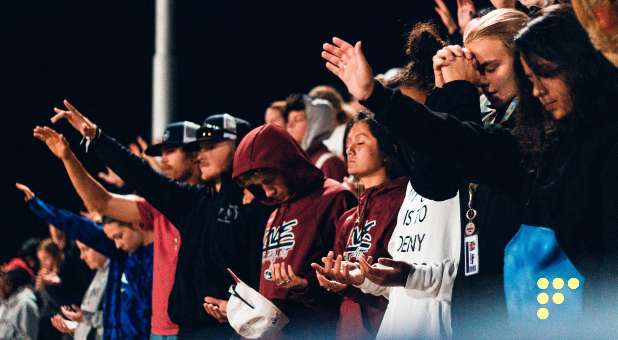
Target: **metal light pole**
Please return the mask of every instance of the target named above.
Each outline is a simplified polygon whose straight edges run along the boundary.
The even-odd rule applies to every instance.
[[[174,0],[156,0],[155,17],[156,15],[155,46],[155,53],[153,59],[152,115],[152,133],[151,138],[153,141],[162,137],[166,125],[174,119],[175,81],[174,37]]]

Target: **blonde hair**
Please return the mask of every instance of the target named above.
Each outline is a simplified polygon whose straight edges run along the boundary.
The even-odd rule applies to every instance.
[[[58,273],[61,265],[64,260],[64,255],[60,249],[53,241],[50,237],[46,239],[42,240],[38,247],[38,251],[42,251],[48,253],[52,257],[53,261],[53,266],[52,270],[56,273]]]
[[[463,37],[464,45],[480,39],[490,38],[499,40],[511,51],[515,49],[514,38],[520,29],[524,27],[530,18],[524,13],[515,9],[503,8],[494,10],[483,16],[477,19],[477,21],[468,25]]]

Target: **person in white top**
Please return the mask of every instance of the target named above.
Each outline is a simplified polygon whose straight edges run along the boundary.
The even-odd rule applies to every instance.
[[[461,235],[459,201],[458,195],[444,201],[432,201],[421,196],[408,184],[406,196],[398,214],[397,224],[389,242],[388,250],[393,259],[379,258],[376,264],[371,265],[371,259],[366,259],[362,256],[355,262],[346,262],[331,256],[323,258],[324,266],[317,270],[336,284],[353,284],[366,293],[383,296],[390,300],[377,336],[378,339],[418,338],[429,339],[439,339],[452,337],[450,312],[452,291],[459,261]]]

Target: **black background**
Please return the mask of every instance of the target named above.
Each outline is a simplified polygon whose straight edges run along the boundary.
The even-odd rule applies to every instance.
[[[94,1],[61,0],[47,1],[20,0],[3,2],[1,11],[2,121],[0,127],[2,135],[2,213],[0,247],[0,262],[14,254],[20,243],[28,236],[46,236],[46,227],[34,218],[23,202],[23,196],[13,187],[16,181],[29,185],[41,198],[55,205],[77,212],[82,206],[73,190],[61,164],[42,143],[31,137],[34,125],[49,124],[53,106],[61,105],[63,98],[68,98],[86,115],[124,143],[131,142],[137,135],[150,136],[151,84],[152,59],[154,52],[154,0]],[[282,99],[292,92],[306,92],[317,84],[331,84],[343,91],[341,83],[327,71],[320,56],[321,45],[335,34],[350,41],[362,40],[369,60],[377,74],[404,63],[403,49],[405,33],[418,20],[439,20],[431,0],[352,2],[326,1],[285,2],[176,0],[176,45],[177,77],[176,120],[191,120],[200,124],[207,115],[228,112],[260,124],[265,107],[273,100]],[[55,127],[67,136],[75,151],[79,142],[78,134],[64,122]],[[102,166],[93,156],[77,153],[93,172]],[[455,17],[455,0],[446,1]],[[488,3],[477,1],[478,8]]]

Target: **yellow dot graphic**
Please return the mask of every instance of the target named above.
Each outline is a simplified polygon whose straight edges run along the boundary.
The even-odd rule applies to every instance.
[[[563,303],[565,299],[564,295],[561,293],[556,293],[552,295],[552,300],[554,303],[555,304],[559,305]]]
[[[552,285],[554,289],[562,289],[564,286],[564,280],[561,278],[556,278],[552,280]]]
[[[537,299],[538,303],[543,305],[548,303],[549,299],[549,298],[548,294],[543,292],[543,293],[538,294]]]
[[[538,288],[543,289],[547,289],[549,285],[549,280],[546,278],[539,278],[537,282],[537,284]]]
[[[546,308],[542,307],[537,310],[537,316],[540,320],[544,320],[548,318],[549,316],[549,310]]]
[[[570,278],[567,282],[568,287],[573,290],[577,289],[579,287],[580,283],[578,279],[576,278]]]

